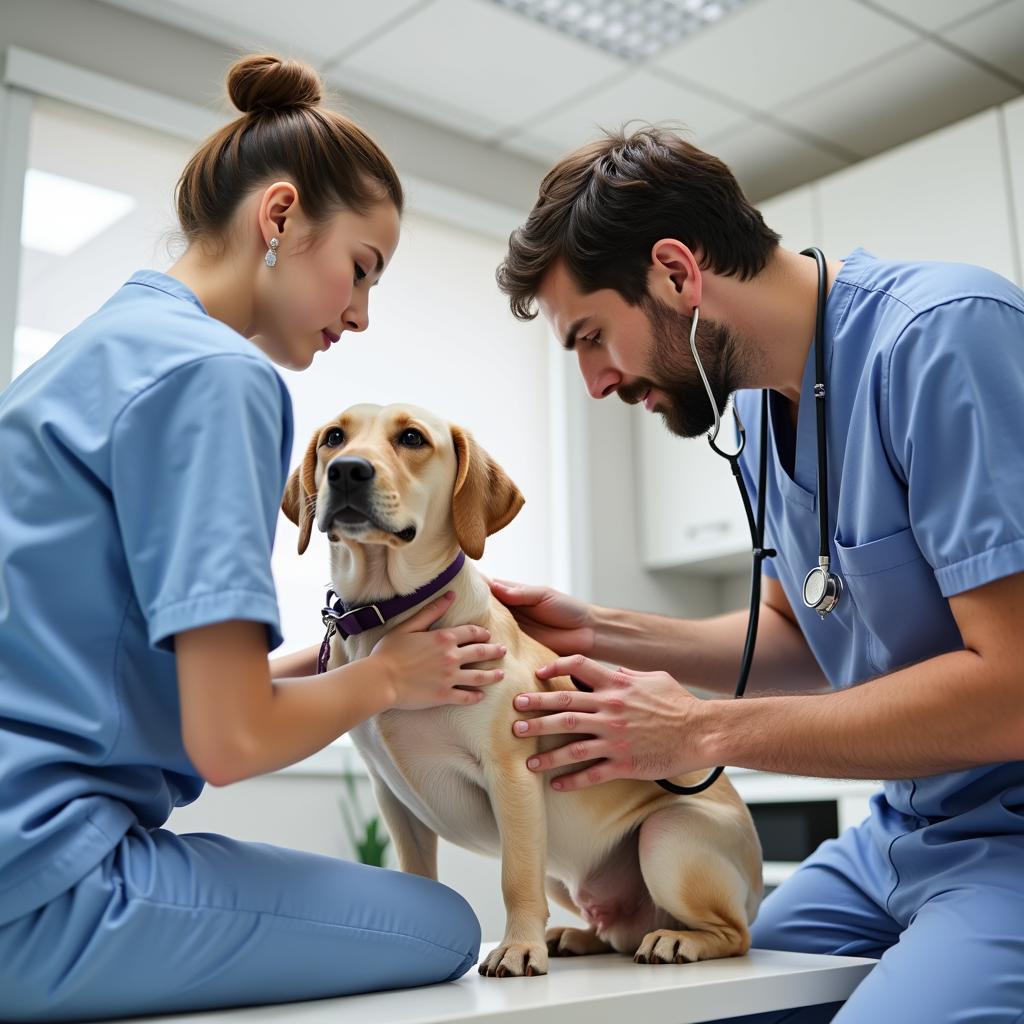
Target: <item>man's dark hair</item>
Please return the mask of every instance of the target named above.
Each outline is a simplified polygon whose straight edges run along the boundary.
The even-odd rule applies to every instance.
[[[646,294],[651,248],[659,238],[674,237],[698,253],[703,265],[716,273],[748,279],[762,271],[781,237],[766,226],[760,213],[747,199],[726,164],[685,141],[671,129],[647,125],[627,135],[624,128],[576,150],[561,161],[543,178],[535,204],[526,222],[511,233],[508,253],[496,272],[497,281],[517,319],[528,320],[537,316],[533,304],[544,275],[561,259],[583,294],[606,288],[615,289],[630,305],[637,305]]]

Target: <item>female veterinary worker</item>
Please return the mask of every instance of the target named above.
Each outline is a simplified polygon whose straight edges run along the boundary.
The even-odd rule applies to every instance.
[[[396,250],[403,194],[395,171],[378,146],[350,121],[319,106],[320,82],[305,65],[255,55],[236,62],[227,79],[231,99],[244,114],[203,144],[180,178],[176,205],[189,248],[167,274],[142,270],[0,397],[0,1018],[42,1020],[73,1019],[303,999],[434,982],[459,977],[477,959],[479,923],[463,899],[436,881],[208,834],[178,836],[161,828],[173,807],[196,799],[205,779],[221,785],[297,762],[386,707],[474,703],[501,674],[461,668],[503,654],[478,625],[426,633],[448,604],[445,597],[428,605],[361,662],[315,677],[315,651],[269,663],[266,652],[281,642],[269,556],[293,440],[289,397],[273,363],[300,370],[342,333],[367,326],[368,291]]]

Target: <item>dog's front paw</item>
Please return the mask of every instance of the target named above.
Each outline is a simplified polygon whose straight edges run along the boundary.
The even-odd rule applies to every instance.
[[[516,977],[546,975],[548,967],[548,956],[545,944],[532,942],[504,942],[493,950],[479,966],[479,974],[490,977]]]

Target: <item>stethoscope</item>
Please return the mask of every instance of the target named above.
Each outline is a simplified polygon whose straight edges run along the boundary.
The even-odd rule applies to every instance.
[[[739,488],[751,535],[753,563],[749,617],[743,656],[735,691],[735,699],[744,694],[755,648],[760,604],[762,565],[765,558],[776,556],[776,550],[764,548],[765,491],[767,471],[768,389],[762,389],[760,419],[761,435],[758,476],[758,499],[755,519],[739,465],[739,458],[745,446],[745,428],[734,406],[733,410],[738,432],[738,449],[730,454],[716,444],[721,423],[715,398],[697,353],[696,342],[699,308],[694,307],[689,341],[691,350],[714,413],[714,425],[707,438],[715,453],[728,460]],[[827,477],[824,365],[824,317],[827,289],[827,270],[824,256],[820,249],[812,247],[800,253],[815,258],[818,274],[817,305],[814,343],[815,353],[815,381],[814,390],[817,425],[817,501],[819,513],[819,564],[808,572],[803,582],[803,602],[824,618],[835,609],[844,588],[841,578],[831,572],[828,539]],[[723,772],[725,766],[717,766],[701,783],[691,786],[679,786],[666,779],[657,780],[661,787],[676,794],[695,794],[711,786]]]

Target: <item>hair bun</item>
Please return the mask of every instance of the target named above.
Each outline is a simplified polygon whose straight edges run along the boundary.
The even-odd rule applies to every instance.
[[[227,85],[230,98],[235,107],[244,113],[250,114],[319,104],[322,96],[322,83],[316,71],[305,63],[288,59],[284,60],[272,55],[250,55],[240,59],[233,64],[228,74]]]

